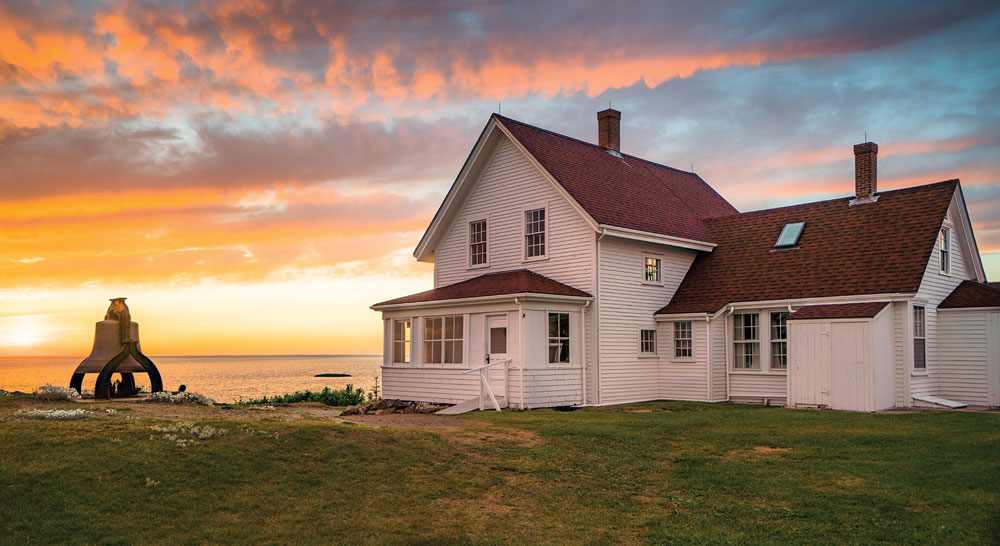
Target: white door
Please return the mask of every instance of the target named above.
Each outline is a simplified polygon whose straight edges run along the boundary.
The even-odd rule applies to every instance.
[[[991,312],[988,317],[987,326],[987,359],[988,401],[991,406],[1000,406],[1000,313],[996,312]]]
[[[506,374],[508,367],[508,349],[507,316],[494,316],[487,319],[486,349],[487,357],[490,363],[500,363],[491,368],[488,377],[492,388],[497,396],[505,396]]]
[[[831,326],[831,367],[832,375],[830,408],[839,410],[874,411],[874,401],[871,338],[868,321],[862,322],[834,322]]]
[[[789,321],[789,362],[788,379],[789,405],[829,406],[831,402],[831,334],[829,322],[798,321]]]

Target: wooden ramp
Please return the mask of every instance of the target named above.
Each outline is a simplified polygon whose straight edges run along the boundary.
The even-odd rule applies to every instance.
[[[944,407],[952,409],[966,408],[966,404],[932,396],[913,396],[913,401],[923,403],[914,405],[921,405],[925,407]]]
[[[437,415],[457,415],[479,410],[480,398],[477,397],[436,412]],[[487,398],[484,405],[486,410],[495,410],[492,401]],[[502,409],[508,406],[505,398],[500,397],[496,399]]]

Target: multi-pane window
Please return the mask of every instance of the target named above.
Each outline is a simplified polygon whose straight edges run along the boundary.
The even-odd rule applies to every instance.
[[[733,315],[734,323],[734,368],[746,370],[760,370],[760,356],[758,314],[754,313]]]
[[[549,363],[570,363],[570,342],[569,313],[548,313],[548,335]]]
[[[477,220],[469,223],[470,265],[474,266],[479,265],[487,264],[487,229],[486,220]]]
[[[925,308],[921,306],[913,306],[913,347],[914,369],[922,370],[926,369],[926,353],[925,324]]]
[[[424,347],[423,362],[430,364],[458,364],[463,362],[463,315],[435,317],[428,317],[424,319]]]
[[[681,321],[679,322],[674,322],[674,349],[676,358],[687,358],[693,356],[692,321]]]
[[[943,228],[940,233],[940,242],[939,246],[940,250],[940,269],[941,273],[950,273],[950,229],[946,228]]]
[[[411,322],[408,318],[404,320],[393,320],[393,363],[399,364],[410,363],[411,343]]]
[[[656,355],[656,329],[640,329],[640,353],[647,355]]]
[[[661,283],[661,259],[659,258],[646,256],[645,259],[645,281],[652,283]]]
[[[770,315],[770,344],[771,350],[770,369],[775,370],[787,370],[787,324],[788,312],[772,312]]]
[[[546,256],[546,224],[545,209],[530,210],[525,212],[525,234],[526,256],[528,258]]]

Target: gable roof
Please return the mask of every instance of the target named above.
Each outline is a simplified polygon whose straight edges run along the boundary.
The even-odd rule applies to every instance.
[[[385,306],[413,303],[423,303],[491,296],[534,294],[564,296],[580,298],[592,298],[590,294],[526,269],[489,273],[460,282],[415,294],[381,302],[371,306],[376,309]]]
[[[1000,283],[982,283],[972,280],[964,280],[937,307],[946,309],[963,308],[1000,307]]]
[[[915,293],[919,287],[944,217],[959,184],[958,179],[881,193],[877,201],[853,206],[849,205],[851,197],[746,213],[704,220],[718,245],[713,252],[698,255],[669,304],[656,314],[715,312],[732,302],[763,301],[870,294]],[[774,245],[785,224],[802,221],[806,223],[796,247],[777,251]]]
[[[499,115],[493,115],[539,163],[599,225],[606,225],[712,244],[712,234],[703,223],[702,219],[734,214],[737,210],[695,173],[679,170],[626,154],[613,155],[605,148]]]
[[[814,305],[802,307],[791,314],[787,320],[827,319],[850,318],[871,318],[878,314],[889,302],[873,302],[871,303],[837,304],[823,305]]]

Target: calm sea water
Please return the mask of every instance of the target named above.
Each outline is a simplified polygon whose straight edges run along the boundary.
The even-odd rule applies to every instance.
[[[175,390],[183,383],[189,392],[197,392],[221,402],[287,393],[302,390],[320,390],[324,387],[339,389],[351,384],[369,392],[380,374],[381,356],[322,355],[294,356],[269,355],[265,356],[182,356],[158,357],[149,355],[161,373],[165,390]],[[36,387],[47,384],[68,386],[73,371],[83,358],[73,357],[1,357],[0,362],[0,389],[30,392]],[[136,380],[148,393],[149,383],[144,374],[135,374]],[[84,380],[84,390],[93,390],[94,374],[88,374]],[[352,377],[313,377],[322,373],[345,373]]]

